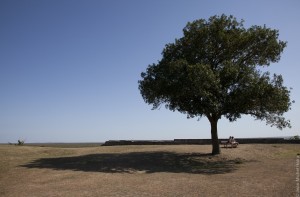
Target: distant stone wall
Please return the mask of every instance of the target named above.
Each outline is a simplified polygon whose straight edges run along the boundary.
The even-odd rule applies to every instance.
[[[300,140],[290,140],[282,138],[237,138],[239,139],[235,139],[241,144],[249,144],[253,143],[262,144],[300,144]]]
[[[127,145],[185,145],[183,144],[190,145],[210,145],[211,143],[211,139],[176,139],[172,140],[110,140],[105,142],[102,146],[108,146]],[[283,138],[236,138],[236,141],[240,143],[241,144],[300,144],[300,140],[287,140]],[[229,139],[227,139],[219,139],[219,141],[225,141]]]
[[[241,144],[275,144],[286,143],[284,144],[296,143],[300,144],[300,140],[287,140],[283,138],[235,138],[235,140]],[[199,144],[203,145],[212,144],[211,139],[174,139],[174,144]],[[219,139],[219,141],[226,141],[229,139],[225,138],[227,139]]]
[[[207,145],[212,143],[211,140],[212,139],[174,139],[174,143],[177,144],[192,144],[190,145],[196,144]]]

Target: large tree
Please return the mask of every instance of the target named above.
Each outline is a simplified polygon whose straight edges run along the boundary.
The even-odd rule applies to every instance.
[[[146,71],[140,74],[142,78],[139,82],[139,89],[145,102],[153,105],[153,110],[165,103],[166,108],[186,114],[188,118],[193,117],[207,117],[211,125],[212,154],[219,154],[220,150],[217,129],[218,120],[224,117],[231,121],[235,121],[244,114],[252,116],[259,120],[263,120],[272,126],[276,126],[280,129],[290,126],[290,122],[284,118],[283,114],[291,108],[290,89],[284,86],[282,75],[272,75],[268,72],[264,72],[258,68],[268,66],[274,62],[278,62],[281,54],[286,46],[286,42],[279,40],[278,30],[271,29],[264,26],[252,26],[246,29],[243,25],[243,20],[239,21],[233,16],[211,16],[207,21],[202,19],[189,22],[183,30],[183,37],[165,46],[162,53],[162,59],[156,64],[149,65]]]

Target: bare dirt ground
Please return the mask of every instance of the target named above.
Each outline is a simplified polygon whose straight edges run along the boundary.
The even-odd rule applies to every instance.
[[[112,196],[231,196],[297,196],[296,171],[297,154],[300,154],[300,144],[259,144],[245,145],[241,144],[238,148],[222,148],[222,154],[217,156],[210,156],[211,146],[206,145],[140,146],[89,147],[71,148],[47,147],[0,145],[0,196]]]

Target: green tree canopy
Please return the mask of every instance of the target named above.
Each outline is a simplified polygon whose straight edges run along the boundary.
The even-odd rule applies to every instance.
[[[211,124],[211,132],[213,149],[212,154],[220,154],[217,130],[218,121],[222,116],[234,122],[243,114],[250,115],[280,129],[290,126],[290,122],[284,118],[283,114],[291,108],[290,90],[283,85],[283,79],[281,75],[272,75],[268,72],[262,72],[259,67],[269,66],[272,62],[278,62],[281,54],[287,43],[278,39],[279,34],[277,30],[270,29],[265,26],[253,26],[246,29],[243,25],[243,21],[238,21],[232,16],[223,15],[210,17],[207,21],[202,19],[189,22],[183,30],[183,37],[165,46],[162,53],[162,59],[156,64],[149,65],[146,71],[140,74],[142,78],[139,82],[139,89],[145,102],[153,105],[154,110],[164,104],[168,109],[186,114],[190,117],[207,117]]]

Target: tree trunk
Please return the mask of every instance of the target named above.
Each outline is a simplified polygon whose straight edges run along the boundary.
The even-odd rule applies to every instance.
[[[209,119],[211,126],[211,131],[212,147],[212,153],[213,155],[220,154],[221,152],[219,144],[219,142],[217,128],[218,119],[214,120],[216,119]]]

